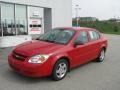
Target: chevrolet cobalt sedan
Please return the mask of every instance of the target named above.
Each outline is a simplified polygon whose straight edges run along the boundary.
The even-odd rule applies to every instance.
[[[103,61],[105,57],[105,53],[107,48],[107,39],[98,31],[94,29],[90,28],[81,27],[77,28],[73,27],[64,27],[59,28],[54,28],[54,29],[49,31],[49,32],[42,35],[35,40],[29,41],[19,45],[9,54],[8,59],[9,64],[12,69],[18,73],[19,73],[22,75],[29,77],[39,77],[50,76],[54,79],[52,80],[59,80],[63,79],[66,75],[68,71],[73,68],[86,63],[90,61],[95,60],[98,62],[102,62]]]

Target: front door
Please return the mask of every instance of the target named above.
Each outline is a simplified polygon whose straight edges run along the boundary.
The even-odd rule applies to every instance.
[[[82,42],[82,44],[81,45],[77,45],[76,48],[75,46],[71,52],[73,54],[72,57],[73,62],[72,67],[74,67],[84,63],[88,61],[91,56],[90,53],[91,53],[91,49],[88,43],[88,35],[86,31],[81,31],[75,41],[76,42],[77,41],[78,42]]]

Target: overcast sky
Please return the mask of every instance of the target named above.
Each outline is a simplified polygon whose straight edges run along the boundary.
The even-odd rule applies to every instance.
[[[73,17],[77,16],[76,15],[75,12],[76,14],[75,7],[77,3],[81,9],[80,11],[79,9],[79,16],[86,17],[84,16],[89,16],[96,17],[100,19],[107,19],[115,17],[117,18],[120,17],[120,0],[72,0],[73,4],[72,7],[73,13]]]

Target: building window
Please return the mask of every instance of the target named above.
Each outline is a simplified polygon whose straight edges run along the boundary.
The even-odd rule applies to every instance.
[[[0,36],[7,36],[22,35],[26,35],[27,33],[28,28],[26,27],[28,27],[27,22],[27,6],[23,5],[13,4],[5,3],[1,3],[0,10],[0,23],[1,21],[0,26]]]
[[[1,25],[1,5],[0,7],[0,38],[2,36],[2,32]],[[1,3],[0,2],[0,4],[1,4]]]
[[[16,34],[16,32],[14,26],[15,26],[14,23],[14,5],[12,4],[8,4],[2,3],[1,6],[1,28],[3,31],[3,36],[12,36]]]
[[[27,33],[27,7],[23,5],[15,5],[15,16],[16,30],[16,34],[19,35],[26,35]]]

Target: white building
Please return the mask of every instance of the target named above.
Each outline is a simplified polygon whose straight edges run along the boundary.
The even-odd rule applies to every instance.
[[[3,47],[14,46],[23,42],[31,40],[31,36],[32,37],[36,35],[42,34],[50,30],[51,28],[58,27],[68,26],[72,26],[72,0],[0,0],[0,47]]]

